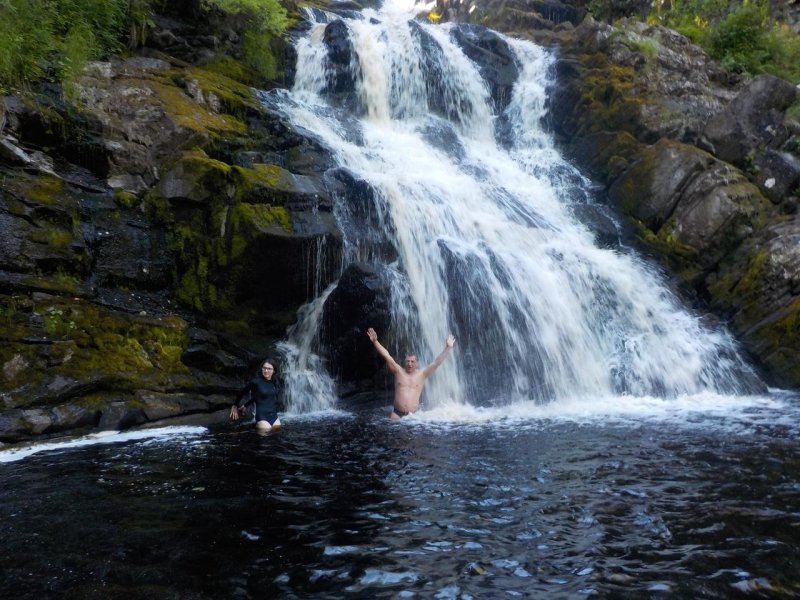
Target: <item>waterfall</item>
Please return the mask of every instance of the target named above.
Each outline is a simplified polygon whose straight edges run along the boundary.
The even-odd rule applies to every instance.
[[[345,262],[366,261],[378,266],[392,293],[392,338],[416,350],[423,365],[440,353],[449,331],[457,336],[456,350],[426,385],[428,403],[463,402],[480,405],[627,394],[666,397],[703,392],[747,393],[754,377],[726,332],[704,326],[698,317],[683,309],[655,270],[630,250],[598,246],[591,231],[576,217],[576,208],[591,201],[590,184],[561,157],[543,124],[554,57],[533,43],[504,38],[520,72],[506,106],[498,108],[480,71],[455,40],[456,25],[430,25],[414,20],[412,10],[390,2],[379,12],[367,10],[359,18],[343,19],[347,43],[353,46],[349,65],[333,65],[325,44],[325,29],[336,17],[320,13],[298,45],[297,77],[293,90],[274,99],[296,127],[311,133],[332,152],[340,166],[370,187],[374,201],[370,226],[348,227],[357,218],[346,202],[338,202],[334,212],[344,228]],[[290,363],[292,404],[310,410],[331,406],[334,388],[314,350],[322,297],[304,310],[284,350]],[[351,92],[332,94],[337,76],[353,79]]]

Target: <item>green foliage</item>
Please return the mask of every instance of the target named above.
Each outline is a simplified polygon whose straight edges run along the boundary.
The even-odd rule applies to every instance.
[[[22,87],[46,77],[64,82],[69,97],[72,82],[77,78],[86,62],[144,44],[152,24],[151,15],[153,8],[166,8],[169,3],[163,0],[0,0],[0,90]],[[241,58],[246,65],[265,80],[277,76],[276,43],[282,39],[290,23],[288,13],[278,0],[197,0],[201,8],[217,8],[239,23],[243,28]]]
[[[151,0],[129,0],[128,29],[128,47],[135,48],[146,41],[148,30],[154,26],[151,16]]]
[[[742,5],[724,17],[710,35],[710,48],[712,56],[718,59],[729,69],[751,73],[759,72],[761,66],[768,58],[768,53],[765,42],[765,38],[768,30],[768,18],[766,6],[753,2],[749,2]]]
[[[270,34],[253,30],[249,30],[244,33],[243,38],[242,59],[245,64],[266,80],[271,80],[276,78],[278,74],[278,63],[275,57],[274,48],[274,39]]]
[[[69,31],[65,38],[63,48],[63,55],[60,65],[60,73],[67,96],[74,101],[75,97],[74,84],[88,60],[92,58],[93,50],[96,46],[95,38],[90,28],[85,24],[78,24]]]
[[[719,22],[726,14],[728,2],[721,0],[674,0],[669,8],[661,10],[662,3],[657,0],[654,4],[655,8],[648,20],[653,23],[659,23],[676,30],[689,37],[692,41],[705,47],[709,44],[708,39],[713,23]]]
[[[78,74],[86,61],[121,49],[125,31],[129,0],[5,0],[0,3],[0,89],[20,86],[37,80],[44,76],[49,75],[69,81]]]
[[[263,33],[273,37],[282,37],[289,25],[288,13],[278,0],[205,0],[209,5],[218,7],[228,14],[242,17],[246,20],[251,31]]]
[[[764,67],[764,71],[784,78],[795,83],[800,83],[800,37],[788,25],[781,23],[775,23],[768,32],[765,38],[765,42],[769,58]]]
[[[39,79],[44,73],[43,59],[54,51],[57,45],[57,41],[52,33],[53,25],[53,12],[42,2],[19,0],[8,0],[0,5],[0,90],[28,81]],[[28,18],[32,14],[36,18]]]
[[[611,14],[611,4],[610,0],[590,0],[587,6],[588,11],[596,20],[605,20],[609,18]]]
[[[276,43],[283,37],[290,24],[288,13],[278,0],[204,0],[208,5],[217,7],[233,17],[242,19],[245,24],[241,54],[241,60],[261,77],[267,80],[274,79],[278,73],[278,62],[275,56]]]
[[[139,205],[139,198],[133,193],[122,190],[116,190],[114,197],[115,204],[122,209],[132,209]]]
[[[650,16],[650,22],[658,22],[677,30],[705,48],[711,56],[718,60],[728,69],[747,74],[770,73],[794,82],[800,81],[800,37],[785,24],[773,20],[769,15],[767,0],[745,0],[731,9],[729,2],[718,0],[674,0],[670,9],[659,10],[660,3],[656,3],[656,9]]]
[[[628,32],[626,38],[631,47],[639,51],[646,59],[651,60],[657,58],[659,47],[659,41],[652,37],[646,37],[638,35],[632,32]]]

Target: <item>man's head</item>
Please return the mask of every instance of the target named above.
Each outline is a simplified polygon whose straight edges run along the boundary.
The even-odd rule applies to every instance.
[[[412,373],[416,371],[418,364],[418,360],[416,355],[412,354],[407,354],[404,360],[404,368],[407,373]]]

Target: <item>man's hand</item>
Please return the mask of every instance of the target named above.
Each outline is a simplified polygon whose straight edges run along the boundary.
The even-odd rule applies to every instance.
[[[377,334],[374,329],[370,327],[367,331],[368,338],[369,338],[372,343],[373,341],[373,343],[377,341]]]
[[[455,341],[455,337],[451,334],[447,337],[446,343],[446,347],[449,348],[453,348]]]

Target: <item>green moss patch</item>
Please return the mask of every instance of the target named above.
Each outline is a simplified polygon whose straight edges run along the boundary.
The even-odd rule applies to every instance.
[[[246,133],[246,127],[243,121],[229,114],[214,113],[208,107],[197,102],[176,85],[153,81],[149,85],[161,102],[164,110],[177,125],[206,136],[217,137],[227,135],[240,135]]]
[[[65,190],[65,185],[63,181],[56,177],[48,175],[42,175],[34,180],[31,186],[27,189],[25,194],[27,198],[41,204],[57,204]]]
[[[632,220],[637,229],[637,236],[642,243],[663,259],[670,270],[675,275],[683,282],[689,284],[694,284],[701,275],[701,271],[697,264],[697,250],[689,245],[678,242],[672,234],[672,223],[667,223],[655,233],[639,220]]]
[[[236,207],[244,220],[260,231],[266,231],[273,227],[277,227],[288,233],[292,232],[292,223],[288,212],[284,207],[267,205],[242,203]]]
[[[188,345],[187,324],[178,316],[152,317],[111,311],[84,301],[56,296],[32,299],[26,296],[0,296],[0,334],[6,340],[0,349],[0,362],[2,385],[15,403],[28,403],[37,399],[36,387],[41,382],[52,381],[59,376],[71,381],[112,381],[115,388],[133,390],[143,387],[163,387],[189,374],[189,369],[180,360]],[[40,339],[39,343],[31,344],[29,339]],[[44,390],[38,394],[46,396],[48,391]]]

